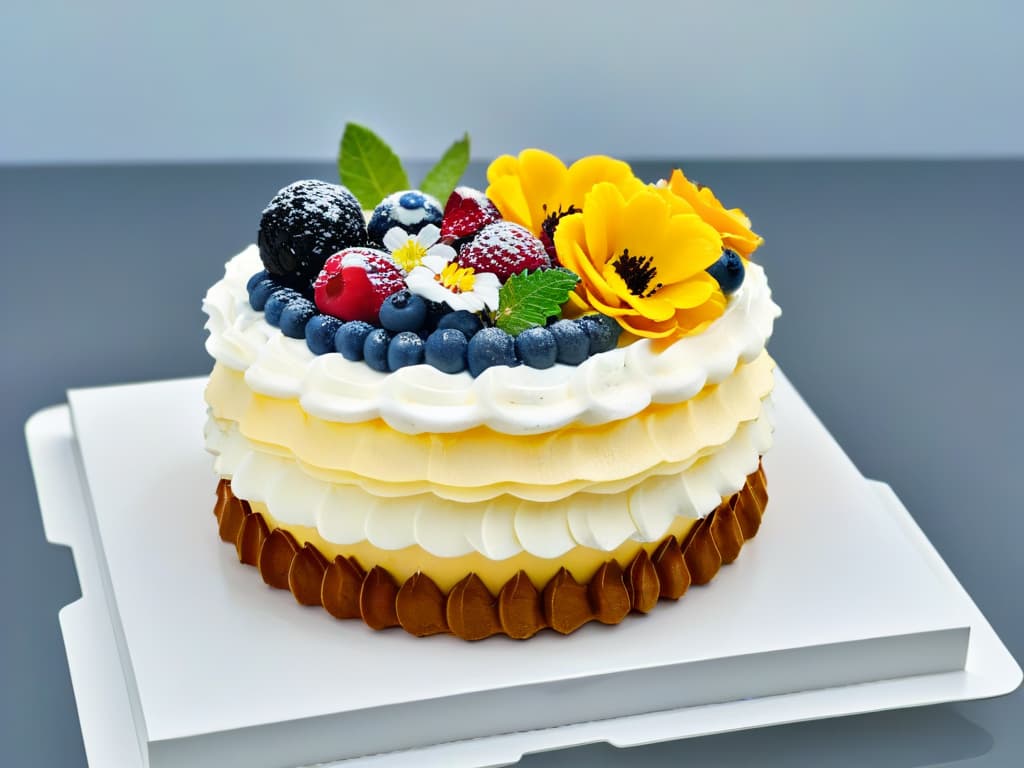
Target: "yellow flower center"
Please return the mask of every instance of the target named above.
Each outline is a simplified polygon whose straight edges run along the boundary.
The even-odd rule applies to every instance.
[[[397,263],[407,272],[420,265],[428,250],[422,246],[414,239],[409,239],[406,243],[398,248],[391,254],[393,259]]]
[[[435,279],[444,287],[454,293],[472,292],[475,282],[475,273],[473,267],[460,267],[454,262],[449,262],[439,274],[435,275]]]
[[[653,263],[653,258],[649,256],[640,256],[630,255],[628,248],[612,263],[615,270],[632,294],[641,298],[647,298],[654,295],[664,284],[660,282],[656,283],[653,288],[648,289],[652,280],[657,276],[657,270]]]

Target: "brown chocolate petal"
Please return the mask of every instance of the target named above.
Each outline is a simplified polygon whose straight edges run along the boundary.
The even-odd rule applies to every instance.
[[[631,605],[629,594],[621,567],[616,560],[610,560],[600,567],[590,582],[588,589],[590,601],[594,612],[594,618],[605,624],[618,624],[629,613]]]
[[[633,609],[642,613],[647,613],[656,606],[660,593],[660,585],[657,572],[646,550],[642,548],[630,564],[625,573],[625,582]]]
[[[258,513],[253,513],[245,517],[238,533],[236,544],[236,549],[240,563],[257,566],[261,549],[264,543],[270,534],[268,527],[262,515]]]
[[[258,564],[259,571],[265,583],[273,587],[281,589],[289,589],[288,574],[292,560],[299,547],[292,534],[282,529],[278,528],[273,530],[264,543],[259,555]]]
[[[447,622],[452,632],[463,639],[472,640],[482,639],[501,631],[501,626],[498,615],[497,602],[476,574],[470,573],[453,587],[448,597],[447,606]]]
[[[321,588],[321,603],[332,616],[339,619],[348,619],[361,618],[359,603],[362,582],[365,576],[356,563],[339,555],[326,569]]]
[[[683,550],[684,559],[694,585],[702,585],[711,581],[717,573],[721,565],[721,557],[710,531],[710,518],[714,515],[713,511],[709,516],[704,518],[697,523],[691,531]]]
[[[521,570],[507,581],[500,591],[498,599],[498,613],[502,628],[509,637],[516,639],[527,639],[546,626],[541,607],[541,595],[531,581],[525,571]]]
[[[735,515],[734,508],[737,496],[736,495],[725,501],[715,510],[710,526],[711,533],[724,564],[732,563],[739,555],[745,539]]]
[[[400,589],[392,576],[378,565],[367,574],[355,558],[338,557],[330,564],[310,542],[300,549],[292,533],[279,528],[269,532],[263,516],[252,512],[248,502],[235,497],[228,481],[219,481],[214,509],[221,537],[234,542],[241,562],[256,563],[265,582],[279,588],[290,588],[301,604],[321,604],[336,618],[359,618],[376,630],[401,624],[408,631],[418,636],[450,631],[466,639],[480,639],[498,633],[525,639],[546,626],[568,635],[594,617],[605,623],[618,623],[631,606],[642,613],[652,609],[660,596],[676,599],[685,593],[690,583],[703,585],[712,579],[724,561],[738,554],[737,529],[743,537],[756,534],[768,498],[763,467],[748,477],[744,488],[693,527],[682,542],[668,535],[650,557],[643,549],[624,572],[614,559],[601,566],[587,586],[578,583],[563,566],[539,593],[523,570],[505,583],[496,601],[476,574],[470,573],[446,596],[426,574],[415,574]]]
[[[681,548],[676,538],[670,534],[659,546],[655,551],[652,560],[657,571],[660,585],[660,597],[677,600],[685,594],[691,582],[691,577],[686,565]]]
[[[391,575],[384,569],[376,565],[366,576],[362,584],[359,603],[362,617],[365,623],[372,628],[378,630],[399,625],[395,607],[395,603],[398,591],[398,587]]]
[[[296,553],[291,562],[288,574],[288,585],[299,604],[310,606],[317,606],[321,604],[321,594],[323,578],[328,562],[315,546],[307,542],[303,548]]]
[[[757,471],[748,476],[746,488],[748,488],[757,508],[761,511],[762,515],[766,508],[768,499],[766,476],[762,464],[760,464]]]
[[[743,535],[745,539],[753,538],[758,532],[761,521],[761,511],[757,506],[746,486],[741,492],[734,497],[735,501],[734,512]]]
[[[448,628],[445,616],[445,596],[430,577],[418,571],[407,580],[398,591],[395,603],[397,619],[402,627],[411,634],[421,637],[446,632]]]
[[[219,533],[222,540],[232,544],[236,543],[239,530],[244,519],[250,512],[248,503],[238,499],[232,495],[229,500],[224,506],[219,517]]]
[[[556,631],[562,634],[569,634],[593,618],[587,594],[587,588],[576,581],[566,568],[562,567],[548,583],[544,589],[542,602],[546,621]]]
[[[213,510],[214,515],[217,519],[219,523],[225,508],[234,497],[230,490],[230,481],[224,478],[219,480],[216,490],[216,501]]]

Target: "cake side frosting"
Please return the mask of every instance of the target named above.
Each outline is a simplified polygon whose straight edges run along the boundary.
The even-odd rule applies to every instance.
[[[325,421],[309,416],[296,401],[270,398],[253,393],[239,374],[216,367],[205,394],[214,419],[236,423],[242,434],[268,451],[295,457],[309,474],[328,480],[353,484],[386,498],[427,491],[454,501],[479,501],[504,493],[535,501],[553,501],[579,491],[616,492],[650,475],[676,472],[701,452],[728,440],[741,422],[757,418],[764,398],[772,391],[774,361],[764,352],[754,362],[738,367],[732,376],[682,404],[652,407],[633,418],[594,427],[568,427],[541,435],[511,436],[480,428],[456,434],[409,435],[395,431],[379,420],[349,424]]]
[[[654,474],[617,493],[578,492],[554,502],[533,502],[503,494],[481,502],[456,502],[428,493],[391,497],[372,494],[357,485],[330,482],[312,476],[292,458],[268,452],[246,439],[234,428],[221,428],[215,421],[208,424],[207,447],[217,456],[215,467],[219,475],[231,479],[233,490],[245,499],[264,503],[273,517],[283,523],[314,528],[325,540],[344,545],[365,540],[382,549],[394,550],[416,545],[439,557],[457,557],[474,551],[499,561],[524,551],[542,558],[555,558],[578,546],[610,552],[629,539],[649,542],[662,538],[678,516],[696,519],[708,514],[724,498],[737,491],[771,445],[773,421],[769,400],[755,419],[742,423],[725,443],[695,457],[687,467],[671,474]]]

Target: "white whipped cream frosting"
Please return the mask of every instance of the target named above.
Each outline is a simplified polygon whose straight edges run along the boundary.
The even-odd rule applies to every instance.
[[[226,426],[211,418],[207,423],[206,446],[216,456],[215,469],[220,476],[231,478],[233,492],[241,498],[264,503],[272,516],[283,524],[314,527],[325,540],[342,545],[368,541],[379,548],[391,550],[417,545],[439,557],[458,557],[475,551],[492,560],[502,560],[524,551],[542,558],[556,558],[578,545],[609,552],[630,539],[649,543],[664,537],[676,517],[699,518],[713,511],[723,499],[743,488],[747,475],[756,470],[760,457],[772,446],[773,411],[768,397],[756,419],[741,423],[728,441],[677,474],[650,476],[618,493],[578,493],[554,502],[534,502],[504,495],[481,503],[460,504],[428,493],[396,498],[379,497],[356,485],[329,482],[309,475],[294,459],[267,451],[247,439],[232,425]]]
[[[278,398],[295,398],[310,415],[331,421],[354,423],[380,418],[394,429],[408,434],[459,432],[480,426],[511,435],[542,434],[571,424],[596,425],[632,417],[653,403],[680,403],[694,396],[707,385],[720,383],[732,373],[738,363],[752,362],[764,348],[780,310],[774,302],[762,267],[748,262],[744,285],[730,297],[723,315],[701,333],[680,339],[661,351],[646,338],[590,358],[578,366],[556,365],[548,369],[493,367],[475,379],[468,373],[446,374],[428,365],[410,366],[391,373],[376,372],[363,363],[345,360],[338,352],[316,357],[302,340],[287,338],[249,306],[245,283],[263,267],[254,244],[227,262],[224,278],[211,287],[202,302],[210,334],[205,347],[218,362],[244,373],[246,384],[257,393]]]

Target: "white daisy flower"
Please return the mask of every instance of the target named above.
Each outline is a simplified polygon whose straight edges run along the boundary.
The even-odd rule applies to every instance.
[[[408,272],[406,283],[409,290],[429,300],[446,304],[455,310],[467,310],[471,312],[479,312],[485,309],[497,310],[500,284],[498,277],[492,273],[476,273],[472,267],[461,267],[450,258],[445,258],[430,252],[422,258],[421,264]]]
[[[438,242],[440,237],[440,230],[436,225],[426,224],[416,235],[411,235],[401,228],[396,226],[388,230],[383,238],[383,244],[397,264],[407,272],[420,265],[427,255],[435,256],[448,261],[455,259],[456,253],[451,246]]]

